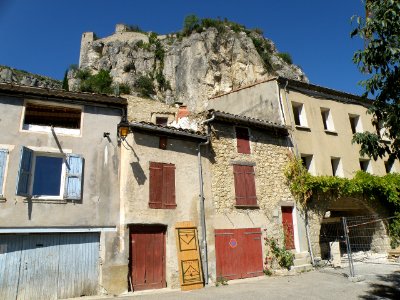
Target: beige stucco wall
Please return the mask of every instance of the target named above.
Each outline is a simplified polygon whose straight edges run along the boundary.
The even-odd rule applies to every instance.
[[[121,212],[125,213],[121,221],[123,228],[121,234],[121,250],[126,257],[128,264],[129,252],[129,225],[136,224],[162,224],[167,226],[166,241],[166,275],[167,287],[179,288],[179,275],[175,231],[174,227],[177,222],[188,221],[194,222],[199,231],[199,238],[201,235],[199,201],[199,183],[197,150],[198,142],[168,138],[167,150],[159,150],[159,136],[135,132],[127,137],[127,141],[123,143],[121,158],[121,191],[122,203]],[[175,167],[176,209],[149,209],[149,162],[173,163]],[[205,198],[209,200],[209,176],[204,176]],[[203,159],[204,174],[208,174],[207,159]],[[211,211],[208,207],[206,201],[206,210]]]
[[[361,157],[359,153],[360,145],[350,143],[353,137],[348,114],[359,115],[363,131],[377,132],[371,123],[371,115],[367,114],[367,108],[361,105],[349,103],[345,103],[325,98],[316,98],[306,94],[291,90],[286,91],[281,88],[281,97],[285,112],[285,120],[286,124],[292,126],[294,142],[299,154],[313,155],[314,166],[312,173],[316,175],[332,175],[331,157],[336,157],[341,158],[344,177],[352,177],[356,171],[360,170],[359,160]],[[291,104],[293,102],[302,103],[304,107],[308,125],[308,129],[296,127],[294,124],[293,114]],[[332,116],[335,133],[326,132],[324,129],[321,114],[321,108],[329,108]],[[386,175],[384,160],[378,159],[377,161],[371,160],[372,174],[379,175]],[[394,165],[394,171],[400,172],[400,164],[396,161]]]
[[[288,154],[291,150],[287,146],[287,139],[283,137],[274,137],[262,130],[250,128],[251,154],[237,153],[237,144],[234,125],[212,122],[212,147],[211,151],[212,171],[212,204],[216,212],[209,225],[210,230],[219,229],[250,228],[259,227],[266,230],[267,235],[283,239],[281,206],[294,206],[295,202],[288,187],[284,174],[284,169],[288,161]],[[256,189],[258,209],[235,208],[235,193],[233,169],[233,163],[247,162],[254,163]],[[307,245],[305,239],[300,238],[298,245],[300,251],[307,251]],[[264,244],[262,253],[265,253]],[[302,226],[299,220],[298,225]]]
[[[208,100],[207,109],[213,109],[229,113],[268,121],[279,124],[283,124],[283,120],[279,102],[276,100],[279,98],[278,93],[279,92],[277,83],[274,81],[268,81],[248,87],[217,97]]]

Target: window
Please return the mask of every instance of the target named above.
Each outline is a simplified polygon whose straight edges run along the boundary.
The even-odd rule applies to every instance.
[[[166,150],[167,146],[167,142],[168,140],[166,136],[160,136],[159,139],[159,149]]]
[[[332,173],[333,176],[343,177],[343,170],[342,166],[341,159],[336,157],[331,157],[331,161]]]
[[[253,166],[239,165],[233,165],[234,177],[235,188],[236,206],[257,206],[257,202],[255,182],[255,174]]]
[[[387,174],[395,172],[394,171],[394,162],[385,161],[384,163],[385,167],[385,170]]]
[[[376,123],[376,127],[377,133],[382,140],[384,141],[388,141],[390,140],[388,131],[384,124],[384,123],[382,120]]]
[[[314,173],[314,170],[313,155],[301,154],[301,158],[303,166],[312,174]]]
[[[50,132],[53,127],[55,132],[59,133],[75,135],[79,135],[81,126],[81,109],[62,106],[37,104],[28,102],[25,107],[25,112],[22,129],[26,130]]]
[[[56,153],[35,152],[27,147],[22,147],[20,164],[17,185],[17,195],[22,196],[44,199],[62,199],[81,200],[83,165],[83,159],[80,155],[72,154],[63,155]]]
[[[372,173],[372,169],[371,167],[370,160],[368,159],[361,159],[359,160],[360,168],[361,170],[365,172]]]
[[[351,127],[352,133],[354,134],[358,132],[362,132],[362,126],[360,118],[360,116],[358,115],[349,114],[349,119]]]
[[[6,169],[8,154],[8,150],[4,149],[0,149],[0,198],[3,198],[4,196],[5,174]]]
[[[237,148],[238,153],[249,154],[251,153],[250,147],[249,136],[249,132],[248,128],[240,127],[236,127],[235,130],[236,132]]]
[[[292,102],[292,108],[294,117],[295,125],[300,126],[306,127],[308,126],[305,112],[304,105],[301,103]]]
[[[324,129],[324,130],[328,131],[332,131],[332,133],[335,129],[334,128],[332,116],[330,112],[330,109],[325,108],[321,108],[321,113]]]
[[[156,124],[159,125],[163,126],[167,126],[168,122],[168,118],[166,117],[156,117]]]
[[[175,199],[175,165],[173,164],[150,162],[150,166],[149,199],[149,207],[156,209],[173,209],[177,206]]]

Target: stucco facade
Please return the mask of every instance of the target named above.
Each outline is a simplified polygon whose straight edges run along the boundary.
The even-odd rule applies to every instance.
[[[176,132],[175,136],[161,131],[166,128],[142,123],[149,128],[153,129],[144,131],[134,127],[126,140],[122,142],[121,169],[121,213],[123,217],[121,225],[121,253],[125,256],[127,264],[132,255],[129,243],[133,243],[130,235],[132,226],[138,225],[142,226],[158,224],[165,227],[165,277],[167,287],[179,288],[179,264],[176,244],[175,227],[177,222],[192,221],[199,230],[199,237],[201,233],[201,219],[199,192],[199,166],[198,155],[199,143],[206,142],[206,137],[195,133],[190,137],[182,135],[187,132],[171,128],[166,130]],[[175,169],[175,194],[176,208],[150,208],[150,182],[150,163],[161,163],[173,165]],[[206,212],[210,211],[209,205],[210,193],[209,176],[205,175],[203,180],[206,203],[205,208]],[[160,136],[166,137],[167,141],[166,149],[159,149]],[[209,174],[207,160],[202,156],[203,174]],[[137,127],[142,125],[136,122]],[[126,279],[128,274],[124,274]],[[210,257],[210,261],[214,258]]]
[[[119,149],[117,145],[116,128],[121,119],[126,102],[123,98],[101,96],[97,97],[85,94],[73,93],[2,85],[0,93],[0,130],[2,134],[0,141],[0,148],[7,151],[3,181],[3,191],[0,203],[0,231],[9,234],[31,233],[46,234],[50,232],[98,232],[100,237],[100,258],[102,262],[98,281],[102,288],[98,287],[98,292],[105,291],[112,287],[109,279],[112,274],[112,267],[119,262],[118,252],[114,251],[114,243],[118,241],[117,228],[119,221]],[[22,147],[30,148],[34,155],[40,155],[64,158],[73,153],[82,157],[83,162],[81,175],[82,185],[79,199],[74,200],[56,197],[26,196],[17,196],[16,191],[19,187],[21,151]],[[37,130],[24,129],[24,116],[27,103],[35,103],[46,106],[72,107],[81,111],[80,133],[73,135],[44,126]],[[31,173],[29,179],[30,183],[39,175]]]

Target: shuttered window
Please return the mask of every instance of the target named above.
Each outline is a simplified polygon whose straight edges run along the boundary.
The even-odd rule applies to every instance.
[[[253,166],[237,165],[233,165],[234,177],[235,186],[236,206],[257,206],[257,202],[255,182],[255,174]]]
[[[5,195],[3,195],[5,176],[5,172],[7,160],[8,152],[8,150],[4,149],[0,149],[0,198],[1,198]]]
[[[78,200],[82,199],[83,165],[84,160],[80,155],[74,154],[61,155],[57,153],[50,153],[36,152],[26,147],[22,147],[20,164],[17,182],[16,195],[44,199],[61,199]]]
[[[172,209],[176,207],[175,194],[175,165],[173,164],[160,163],[154,162],[150,162],[150,169],[149,200],[149,207],[157,209]]]
[[[249,132],[248,128],[240,127],[236,127],[235,130],[236,130],[237,148],[238,153],[249,154],[251,153],[250,149]]]

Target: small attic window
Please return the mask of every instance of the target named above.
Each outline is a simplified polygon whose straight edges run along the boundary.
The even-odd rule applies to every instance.
[[[40,131],[44,131],[46,132],[51,131],[51,127],[60,133],[71,134],[75,135],[80,134],[82,110],[78,108],[66,107],[65,106],[47,105],[32,103],[27,103],[25,107],[25,113],[23,123],[23,130]]]

